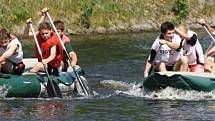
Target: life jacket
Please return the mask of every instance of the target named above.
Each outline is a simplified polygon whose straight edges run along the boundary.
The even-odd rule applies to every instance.
[[[59,40],[56,34],[55,33],[51,33],[52,35],[50,36],[52,37],[46,40],[43,39],[40,34],[37,34],[38,43],[39,43],[41,50],[43,58],[44,59],[48,58],[50,56],[51,48],[52,47],[55,45],[57,45],[57,53],[54,59],[47,64],[50,65],[52,69],[58,69],[56,68],[60,67],[61,62],[63,59],[63,49]],[[38,61],[42,62],[40,61],[42,60],[38,50],[36,45],[35,48],[35,54],[38,59]]]

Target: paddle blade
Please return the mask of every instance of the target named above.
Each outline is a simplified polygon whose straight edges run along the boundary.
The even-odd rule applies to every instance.
[[[47,88],[48,97],[57,97],[62,98],[62,94],[58,85],[55,81],[52,81],[52,82],[49,80],[48,79]],[[53,83],[53,87],[52,84],[51,83]]]

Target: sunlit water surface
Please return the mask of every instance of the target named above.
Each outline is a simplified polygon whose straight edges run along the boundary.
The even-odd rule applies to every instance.
[[[143,72],[145,61],[148,56],[148,53],[152,43],[158,34],[158,32],[145,32],[137,34],[127,34],[105,35],[101,35],[71,36],[73,49],[78,53],[78,63],[86,73],[86,77],[90,83],[89,86],[98,94],[93,97],[83,97],[69,96],[62,99],[57,98],[47,99],[40,98],[38,99],[24,99],[16,98],[4,99],[4,87],[0,88],[1,95],[0,104],[0,120],[55,120],[88,121],[103,120],[126,121],[152,121],[159,120],[157,121],[188,120],[194,121],[201,120],[215,120],[215,91],[207,92],[187,91],[171,88],[169,87],[163,90],[156,92],[147,92],[139,88],[143,79]],[[33,53],[33,44],[32,40],[21,40],[24,47],[25,57],[32,57]],[[206,51],[211,41],[204,31],[197,31],[200,41]]]

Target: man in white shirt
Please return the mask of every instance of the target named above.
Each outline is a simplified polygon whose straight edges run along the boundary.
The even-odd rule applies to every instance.
[[[196,33],[188,29],[189,28],[185,25],[180,25],[179,27],[175,29],[176,33],[179,34],[182,39],[181,46],[182,49],[183,47],[183,52],[180,58],[181,60],[182,58],[184,59],[180,62],[185,63],[186,63],[187,66],[185,67],[181,66],[180,71],[198,72],[204,72],[204,56],[201,44],[200,44]],[[187,62],[181,62],[184,60]]]
[[[3,29],[0,30],[0,71],[4,73],[10,73],[19,75],[23,73],[25,68],[25,66],[23,62],[22,63],[23,55],[22,46],[19,40],[14,36],[7,32],[7,30],[3,28]]]
[[[165,22],[161,24],[161,33],[156,39],[153,44],[151,48],[151,52],[146,64],[144,72],[144,78],[148,77],[148,74],[152,66],[155,65],[156,68],[155,69],[160,72],[171,71],[173,70],[174,65],[178,60],[180,56],[180,51],[178,48],[180,47],[181,37],[180,39],[179,35],[175,34],[175,28],[173,24],[169,22]]]

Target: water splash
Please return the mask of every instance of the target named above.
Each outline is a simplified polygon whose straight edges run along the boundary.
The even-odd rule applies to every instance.
[[[127,91],[116,90],[117,95],[118,94],[122,94],[122,93],[130,96],[143,97],[144,96],[142,90],[144,88],[140,88],[141,86],[141,84],[132,83],[127,85],[131,85],[129,86]]]
[[[147,99],[151,99],[166,100],[182,100],[191,101],[208,100],[215,100],[215,90],[211,91],[212,92],[207,92],[191,90],[187,90],[177,89],[170,87],[168,87],[164,89],[157,91],[148,91],[143,88],[138,88],[142,85],[138,84],[134,84],[126,91],[121,91],[119,90],[115,91],[119,94],[120,93],[128,94],[126,95],[138,97],[143,97]]]
[[[169,87],[168,87],[164,89],[156,92],[157,91],[153,91],[150,95],[145,95],[145,97],[150,98],[157,99],[178,100],[186,100],[191,101],[208,100],[215,100],[215,90],[210,92],[197,91],[193,90],[185,90],[177,89]]]
[[[129,87],[130,85],[127,83],[122,81],[108,80],[104,80],[100,82],[102,85],[110,88],[117,89],[124,89]]]
[[[8,85],[2,85],[4,86],[0,86],[0,98],[5,98],[8,92],[8,91],[11,87],[6,86]]]

